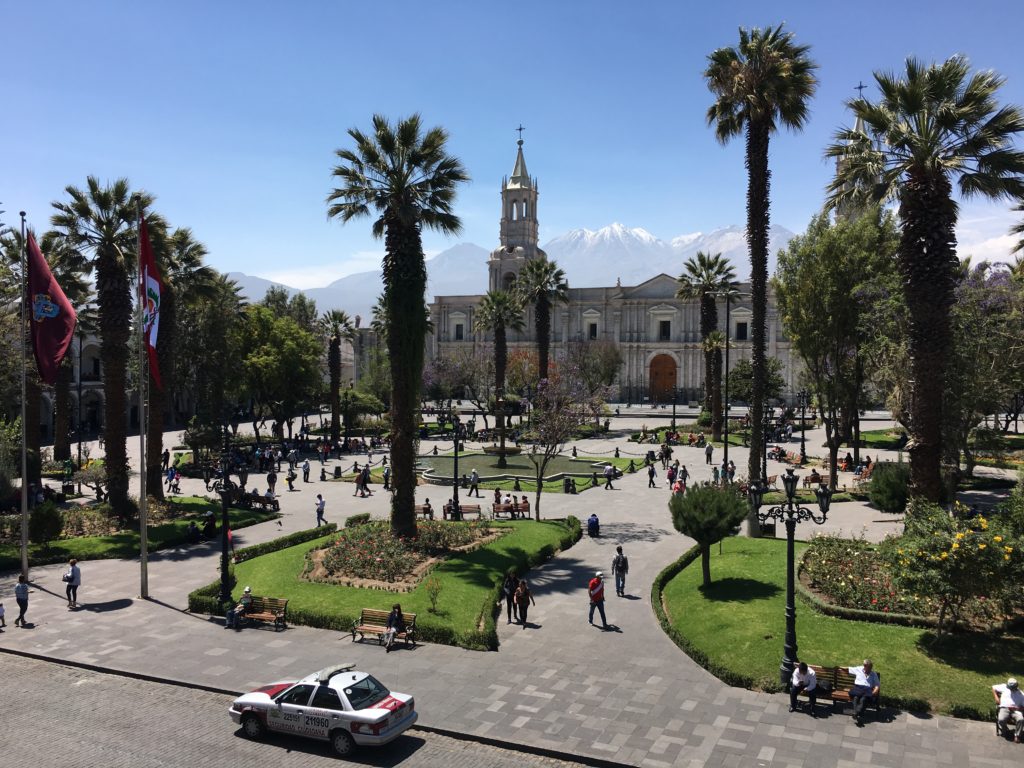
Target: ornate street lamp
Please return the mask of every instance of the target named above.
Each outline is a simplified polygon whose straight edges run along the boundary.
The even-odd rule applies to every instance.
[[[452,503],[451,516],[451,520],[461,520],[461,510],[459,500],[459,474],[458,469],[459,465],[460,421],[456,408],[452,407],[450,414],[454,435],[454,459],[453,482],[454,490]]]
[[[769,441],[768,437],[772,424],[772,410],[766,401],[763,411],[762,438],[762,478],[767,478],[767,459],[768,445]]]
[[[833,491],[823,482],[815,491],[819,513],[795,503],[799,477],[794,474],[794,469],[789,467],[782,479],[787,500],[781,504],[762,511],[762,500],[768,486],[765,481],[751,483],[748,492],[751,508],[762,525],[770,520],[785,522],[787,538],[787,577],[785,619],[786,624],[783,656],[780,668],[780,682],[788,689],[797,659],[797,649],[794,583],[795,574],[794,553],[794,539],[796,523],[808,520],[820,525],[825,523]]]
[[[226,608],[232,601],[230,580],[229,535],[229,510],[232,494],[233,485],[230,480],[230,417],[229,412],[225,410],[223,424],[223,446],[220,460],[221,466],[221,482],[220,493],[222,505],[221,512],[221,585],[220,601]]]

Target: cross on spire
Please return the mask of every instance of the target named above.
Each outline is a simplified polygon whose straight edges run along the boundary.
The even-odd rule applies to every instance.
[[[863,98],[863,90],[868,87],[864,85],[861,80],[854,90],[858,90],[858,98]]]
[[[519,133],[519,138],[517,142],[520,147],[523,143],[522,136],[522,132],[526,129],[520,124],[518,128],[514,129]]]

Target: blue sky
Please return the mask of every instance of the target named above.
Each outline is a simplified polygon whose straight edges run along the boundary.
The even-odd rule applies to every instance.
[[[513,165],[517,124],[524,124],[528,170],[540,180],[541,241],[579,226],[595,229],[617,220],[664,238],[746,221],[742,140],[720,147],[703,119],[711,98],[701,75],[709,51],[737,41],[737,27],[786,23],[819,64],[820,84],[806,131],[798,135],[783,133],[772,139],[772,221],[799,232],[818,208],[833,167],[821,155],[835,128],[849,121],[843,103],[860,80],[871,85],[872,70],[900,68],[908,53],[931,61],[964,52],[977,68],[993,68],[1008,78],[1001,99],[1024,106],[1024,64],[1018,52],[1024,5],[1017,1],[900,3],[731,2],[721,3],[572,1],[304,2],[58,2],[4,3],[5,40],[0,57],[10,107],[0,131],[5,160],[0,189],[7,224],[24,208],[36,229],[46,229],[51,202],[91,173],[107,180],[121,176],[157,195],[159,210],[176,226],[189,226],[208,247],[214,267],[268,276],[305,288],[378,264],[382,245],[371,237],[369,220],[342,226],[325,218],[335,149],[346,144],[348,127],[367,127],[374,111],[397,117],[415,111],[451,132],[451,151],[462,158],[472,178],[456,202],[466,230],[460,238],[424,237],[429,253],[466,240],[490,248],[497,242],[499,183]],[[1009,206],[968,204],[962,208],[961,251],[1006,260]]]

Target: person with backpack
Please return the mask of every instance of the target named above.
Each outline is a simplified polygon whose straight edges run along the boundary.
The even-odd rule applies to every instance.
[[[628,573],[629,565],[628,559],[623,553],[623,547],[620,545],[616,547],[617,554],[613,559],[611,569],[615,579],[615,584],[616,594],[622,598],[624,594],[626,573]]]

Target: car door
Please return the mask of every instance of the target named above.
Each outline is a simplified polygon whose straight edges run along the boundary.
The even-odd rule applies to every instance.
[[[305,726],[309,729],[307,734],[318,738],[327,739],[331,730],[337,725],[345,720],[343,713],[345,708],[337,692],[328,685],[318,685],[314,694],[309,709],[304,721]]]
[[[269,728],[279,732],[297,734],[303,733],[303,721],[306,716],[310,699],[316,686],[309,684],[300,683],[286,690],[276,699],[275,704],[269,711],[267,723]]]

